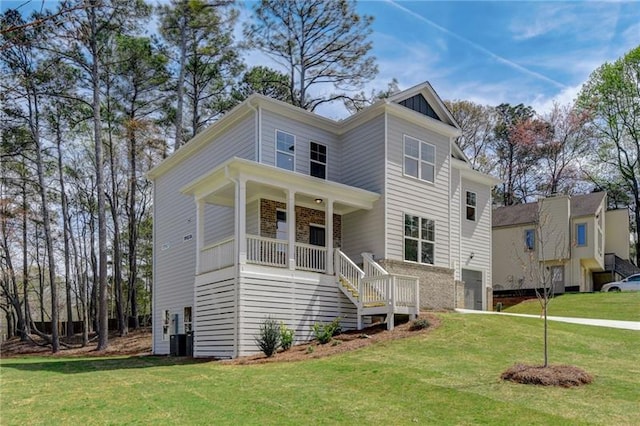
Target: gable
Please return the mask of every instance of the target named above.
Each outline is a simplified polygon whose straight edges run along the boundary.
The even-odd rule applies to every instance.
[[[399,104],[422,114],[428,116],[437,120],[442,121],[434,110],[424,97],[423,95],[419,93],[411,97],[406,99],[399,102]]]

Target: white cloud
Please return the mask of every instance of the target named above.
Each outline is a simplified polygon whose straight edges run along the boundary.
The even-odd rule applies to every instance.
[[[538,114],[542,115],[551,111],[554,104],[555,103],[562,105],[573,104],[577,97],[583,85],[582,83],[574,86],[568,87],[553,95],[552,96],[540,95],[535,96],[533,100],[531,100],[530,104]]]

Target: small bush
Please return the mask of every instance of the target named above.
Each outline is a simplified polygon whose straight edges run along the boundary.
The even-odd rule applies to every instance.
[[[313,353],[315,349],[314,346],[308,346],[306,352],[308,354],[309,354]]]
[[[275,319],[267,318],[260,327],[259,334],[255,339],[258,346],[267,357],[270,357],[275,354],[281,343],[281,330],[280,325]]]
[[[424,318],[420,318],[413,321],[409,328],[410,331],[415,331],[424,329],[429,328],[430,324],[428,320]]]
[[[280,344],[283,350],[289,350],[293,344],[295,331],[293,329],[289,329],[282,321],[280,327]]]
[[[338,317],[328,324],[323,324],[315,323],[313,327],[313,331],[315,336],[320,344],[326,344],[331,340],[334,335],[340,334],[342,330],[340,323],[340,318]]]

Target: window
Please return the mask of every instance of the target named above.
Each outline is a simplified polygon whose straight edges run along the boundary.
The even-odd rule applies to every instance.
[[[309,244],[317,246],[322,246],[322,247],[326,246],[325,228],[321,226],[315,225],[309,225]]]
[[[278,130],[276,130],[276,165],[277,167],[293,171],[294,170],[295,136]]]
[[[434,264],[435,228],[435,223],[433,220],[405,214],[404,249],[404,260],[428,264]]]
[[[287,216],[286,211],[280,210],[276,210],[276,239],[281,240],[288,240],[288,233]]]
[[[576,224],[576,242],[577,246],[586,246],[587,244],[587,224],[585,223],[578,223],[580,224]]]
[[[183,319],[184,327],[184,333],[188,333],[192,331],[192,307],[190,306],[186,306],[188,307],[184,307],[184,315]]]
[[[476,219],[476,193],[468,191],[466,191],[466,219],[471,221],[475,221]]]
[[[433,183],[435,171],[435,147],[432,145],[411,137],[405,135],[404,140],[404,174],[416,178]]]
[[[533,229],[529,229],[525,230],[525,249],[529,251],[533,251],[535,248],[535,230]]]
[[[310,142],[310,175],[319,178],[326,179],[327,151],[327,146],[314,142]]]
[[[170,314],[169,310],[165,310],[163,311],[162,320],[162,340],[164,341],[168,341],[169,339],[170,325]]]

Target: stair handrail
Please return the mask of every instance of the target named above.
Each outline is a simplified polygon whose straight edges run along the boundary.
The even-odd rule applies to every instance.
[[[374,260],[372,253],[365,252],[361,254],[363,261],[363,269],[366,276],[381,276],[390,275],[385,269]]]
[[[339,277],[345,280],[347,284],[357,291],[360,289],[360,281],[365,275],[364,271],[357,266],[350,258],[343,253],[340,249],[336,248],[335,251],[335,261],[336,271]]]

